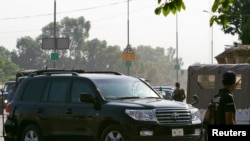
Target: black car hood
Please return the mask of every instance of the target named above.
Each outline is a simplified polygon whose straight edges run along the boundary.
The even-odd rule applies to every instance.
[[[141,98],[139,99],[130,99],[120,100],[110,101],[106,104],[110,105],[123,106],[127,107],[140,108],[172,108],[187,108],[189,105],[183,102],[180,102],[163,99],[149,98]]]

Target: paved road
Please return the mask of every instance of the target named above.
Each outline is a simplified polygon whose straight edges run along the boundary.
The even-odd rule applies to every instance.
[[[3,136],[3,115],[0,115],[0,141],[4,141]],[[4,121],[6,118],[6,114],[4,117]]]
[[[3,120],[6,120],[6,115],[5,113],[4,117],[3,119],[3,115],[0,115],[0,141],[4,141],[3,134]],[[82,139],[85,141],[93,141],[93,138],[87,137]],[[66,141],[64,140],[71,141],[72,141],[72,138],[65,138],[57,140],[60,141],[58,140],[62,141]]]

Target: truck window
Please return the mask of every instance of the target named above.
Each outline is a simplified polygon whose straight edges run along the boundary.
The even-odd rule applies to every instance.
[[[199,85],[201,88],[202,89],[214,89],[215,87],[215,75],[213,74],[208,74],[210,75],[206,74],[201,74],[199,75],[198,75],[197,79],[198,79],[197,81]]]
[[[211,89],[215,89],[215,80],[216,82],[215,78],[216,79],[214,74],[199,74],[197,78],[197,83],[198,83],[200,88],[203,89],[207,89],[207,90]],[[236,89],[241,89],[241,74],[237,74],[236,77]]]
[[[236,74],[236,89],[241,89],[241,85],[242,75],[240,74]]]

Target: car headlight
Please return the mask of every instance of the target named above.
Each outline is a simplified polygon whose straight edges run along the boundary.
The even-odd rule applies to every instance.
[[[200,120],[200,111],[196,108],[191,108],[190,111],[191,111],[192,121]]]
[[[126,109],[125,112],[127,115],[136,120],[145,121],[156,121],[155,116],[155,110],[140,110],[130,109]]]

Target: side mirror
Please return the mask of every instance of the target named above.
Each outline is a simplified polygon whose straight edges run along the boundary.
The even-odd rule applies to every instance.
[[[193,95],[194,102],[192,103],[191,104],[191,105],[195,105],[196,104],[199,102],[199,99],[197,95]]]

